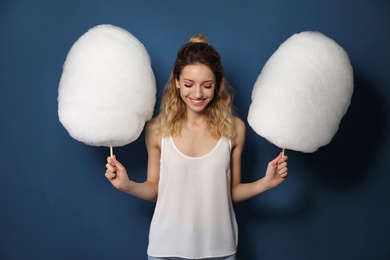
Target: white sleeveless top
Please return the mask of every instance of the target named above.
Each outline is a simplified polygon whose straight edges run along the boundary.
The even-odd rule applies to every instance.
[[[189,157],[180,152],[175,145],[171,136],[162,139],[161,149],[160,174],[157,203],[151,225],[149,237],[148,255],[156,257],[176,257],[196,259],[202,258],[228,256],[236,252],[238,238],[237,224],[231,198],[231,184],[230,167],[231,141],[222,137],[215,147],[206,155],[199,157]]]

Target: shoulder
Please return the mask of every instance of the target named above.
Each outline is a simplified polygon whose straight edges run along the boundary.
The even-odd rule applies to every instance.
[[[146,127],[146,131],[158,131],[159,123],[159,117],[155,117],[153,118],[149,121],[147,122]]]
[[[245,124],[240,118],[236,117],[234,117],[234,124],[237,132],[245,132],[245,128],[246,128]]]
[[[236,134],[233,140],[233,148],[237,146],[243,146],[245,141],[246,128],[245,124],[240,118],[236,117],[234,117],[234,126],[236,130]]]
[[[146,127],[145,140],[146,138],[146,144],[148,147],[152,147],[159,148],[160,146],[162,137],[158,130],[159,128],[159,119],[160,118],[156,117],[147,122]]]

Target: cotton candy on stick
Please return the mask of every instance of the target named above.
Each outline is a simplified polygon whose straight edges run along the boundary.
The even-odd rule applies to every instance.
[[[249,109],[248,122],[255,132],[280,148],[287,149],[309,153],[314,152],[320,147],[329,143],[337,131],[341,120],[350,105],[353,89],[353,71],[347,53],[333,40],[318,32],[304,32],[294,35],[287,39],[269,59],[263,68],[254,85],[252,96],[252,102]]]
[[[76,41],[70,50],[65,61],[59,86],[58,101],[58,112],[60,121],[72,137],[77,140],[89,145],[110,147],[110,152],[112,156],[112,146],[123,146],[130,143],[138,138],[142,131],[146,121],[152,117],[156,96],[155,78],[151,66],[150,58],[145,48],[140,41],[124,29],[111,25],[99,25],[90,29]]]

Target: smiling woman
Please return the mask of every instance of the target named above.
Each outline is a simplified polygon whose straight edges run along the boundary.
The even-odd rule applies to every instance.
[[[196,64],[192,65],[189,65],[183,68],[180,78],[175,79],[176,85],[180,92],[180,96],[186,105],[187,111],[186,110],[187,115],[192,112],[192,111],[196,113],[205,112],[205,107],[214,99],[215,85],[214,87],[215,78],[212,72],[206,65],[200,64]]]
[[[214,259],[235,259],[238,241],[238,231],[233,202],[246,200],[282,183],[287,176],[287,157],[280,154],[269,164],[265,176],[259,180],[251,183],[241,183],[241,156],[245,140],[245,126],[242,120],[234,116],[232,106],[232,98],[227,85],[219,54],[206,40],[203,35],[197,35],[180,49],[169,81],[166,87],[161,107],[160,115],[150,121],[146,128],[146,143],[148,155],[147,181],[140,183],[129,180],[125,167],[114,157],[108,157],[106,177],[119,190],[140,198],[157,202],[150,229],[148,252],[149,259],[203,259],[212,257]]]
[[[246,124],[254,84],[266,62],[289,36],[304,31],[320,31],[340,44],[349,55],[354,71],[354,91],[351,105],[342,120],[338,131],[330,143],[314,153],[287,152],[289,165],[288,178],[283,184],[248,201],[234,205],[239,231],[238,259],[262,260],[291,259],[309,260],[374,259],[390,259],[389,235],[390,231],[389,183],[390,179],[388,162],[390,157],[390,75],[389,71],[390,51],[390,4],[388,0],[357,1],[317,0],[246,1],[245,6],[239,1],[216,0],[210,1],[141,0],[121,1],[104,0],[94,1],[4,1],[0,2],[0,117],[1,121],[0,132],[2,178],[0,184],[0,259],[146,259],[150,221],[156,204],[129,196],[115,189],[103,175],[108,149],[85,145],[73,139],[58,120],[58,86],[66,56],[77,38],[95,25],[109,23],[122,28],[137,36],[149,53],[156,83],[159,106],[179,49],[194,33],[203,32],[220,55],[225,73],[235,92],[234,107]],[[242,156],[242,180],[246,182],[260,178],[278,147],[258,135],[247,125],[245,146]],[[146,177],[147,155],[143,131],[140,137],[129,145],[115,149],[116,156],[127,169],[131,180],[143,182]],[[195,163],[220,149],[220,145],[205,148],[206,153],[191,154],[186,152],[175,139],[182,156],[195,156]],[[111,126],[112,131],[126,128],[120,119]],[[174,86],[173,97],[167,102],[180,101]],[[217,119],[222,118],[225,106],[220,104]],[[191,195],[186,192],[177,196],[187,201]],[[215,96],[211,103],[224,99]],[[157,108],[152,115],[162,114]],[[218,185],[210,181],[204,185]],[[207,133],[198,126],[201,133]],[[223,122],[231,120],[228,116]]]
[[[180,133],[182,121],[187,115],[186,105],[183,99],[179,98],[180,94],[179,83],[187,78],[183,73],[187,72],[186,66],[191,65],[201,65],[206,66],[213,74],[201,80],[208,81],[213,81],[212,85],[215,89],[212,101],[204,112],[208,114],[207,123],[213,137],[217,138],[220,136],[234,137],[235,133],[232,104],[232,97],[230,89],[227,84],[219,53],[208,43],[204,35],[199,34],[191,38],[190,42],[182,46],[178,53],[170,78],[165,89],[160,110],[160,122],[159,131],[164,135],[176,135]]]

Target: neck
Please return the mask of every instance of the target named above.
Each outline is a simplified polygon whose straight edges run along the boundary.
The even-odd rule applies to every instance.
[[[205,114],[206,113],[188,113],[188,110],[187,113],[186,117],[184,121],[187,124],[201,124],[205,123],[207,118]]]

